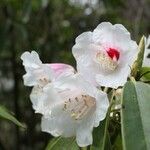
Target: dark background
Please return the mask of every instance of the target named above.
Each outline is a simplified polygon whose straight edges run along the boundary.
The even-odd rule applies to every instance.
[[[40,130],[40,115],[34,113],[29,97],[31,89],[23,85],[22,76],[25,72],[20,59],[22,53],[27,50],[35,50],[39,53],[40,57],[43,62],[59,62],[68,63],[75,66],[75,61],[71,53],[71,49],[77,36],[83,32],[89,30],[93,30],[100,22],[109,21],[112,23],[121,23],[131,32],[132,38],[138,41],[143,34],[147,36],[150,32],[150,0],[0,0],[0,104],[6,106],[9,110],[13,112],[17,119],[27,125],[27,131],[17,127],[12,123],[0,120],[0,149],[9,150],[40,150],[44,149],[51,137],[49,134],[43,133]]]

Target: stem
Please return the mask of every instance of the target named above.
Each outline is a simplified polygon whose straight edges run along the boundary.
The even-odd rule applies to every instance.
[[[81,150],[87,150],[87,147],[81,147]]]
[[[113,98],[115,94],[114,90],[113,92],[110,100],[110,106],[109,106],[106,118],[105,129],[104,133],[104,137],[103,141],[102,150],[106,149],[105,148],[106,139],[107,135],[107,131],[109,123],[110,114],[112,105],[113,105]]]

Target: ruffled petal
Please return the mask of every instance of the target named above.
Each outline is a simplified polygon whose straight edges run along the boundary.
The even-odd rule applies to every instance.
[[[60,129],[56,126],[59,124],[56,124],[55,120],[51,118],[45,118],[43,115],[41,122],[41,130],[44,132],[46,132],[51,134],[56,137],[61,135],[62,134],[61,130],[58,130]]]
[[[75,42],[78,43],[82,43],[86,44],[87,43],[92,42],[92,37],[91,39],[92,33],[93,32],[87,31],[89,32],[85,32],[81,34],[76,38]]]
[[[106,93],[102,91],[97,91],[96,100],[96,107],[95,114],[94,127],[97,127],[99,125],[100,121],[104,120],[106,116],[109,105],[109,101]]]
[[[43,89],[38,86],[35,86],[35,88],[34,86],[30,95],[31,103],[32,101],[32,106],[36,113],[39,113],[44,114],[45,110],[44,104],[47,98],[47,96],[43,91]]]
[[[127,80],[127,78],[130,72],[130,67],[128,66],[126,66],[120,69],[121,70],[116,70],[116,71],[112,73],[107,75],[99,74],[96,75],[96,81],[102,86],[110,87],[114,88],[118,88],[119,86],[123,86]]]
[[[24,82],[25,85],[28,86],[44,85],[47,84],[47,83],[52,81],[54,77],[54,74],[51,68],[46,64],[42,64],[41,60],[39,58],[38,54],[34,51],[30,52],[32,53],[27,52],[23,53],[21,57],[22,61],[23,59],[23,64],[25,68],[26,72],[27,73],[23,76]]]
[[[50,83],[43,87],[37,86],[35,86],[33,87],[30,97],[33,107],[36,113],[38,113],[42,114],[46,116],[49,116],[51,113],[51,108],[55,105],[61,101],[59,96],[56,90],[54,89],[53,84]],[[56,100],[57,98],[57,102]]]
[[[79,128],[77,132],[76,137],[77,144],[81,147],[85,147],[92,144],[93,142],[92,133],[92,129],[86,128],[83,126],[83,128]]]
[[[74,120],[64,111],[63,110],[63,104],[59,104],[55,105],[52,109],[51,114],[49,117],[45,117],[45,123],[42,123],[42,131],[48,132],[49,133],[53,135],[53,136],[60,135],[63,137],[70,137],[75,136],[76,126],[76,124]],[[46,123],[49,122],[48,124],[50,124],[46,126]],[[57,130],[57,135],[56,133]]]
[[[40,59],[39,58],[39,54],[38,56],[37,52],[33,51],[31,53],[26,51],[27,52],[24,52],[21,56],[22,61],[23,59],[23,66],[24,64],[25,68],[29,68],[27,67],[31,68],[35,68],[40,67],[38,66],[42,64],[42,63]]]
[[[121,25],[119,24],[113,25],[109,23],[105,22],[106,23],[101,23],[93,32],[93,41],[98,44],[102,45],[107,48],[107,47],[111,47],[121,49],[119,50],[124,51],[128,50],[128,46],[131,39],[130,37],[130,33]]]

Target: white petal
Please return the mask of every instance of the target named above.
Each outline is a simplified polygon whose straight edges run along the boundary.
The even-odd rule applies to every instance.
[[[24,52],[21,56],[22,61],[23,59],[23,64],[25,67],[29,67],[32,68],[30,67],[36,68],[43,63],[41,61],[39,58],[39,54],[38,56],[37,52],[33,51],[31,53],[29,52]]]
[[[65,112],[63,110],[63,106],[62,104],[58,105],[57,103],[57,105],[53,107],[52,112],[50,117],[46,117],[45,120],[47,120],[49,123],[50,124],[46,126],[46,125],[42,123],[42,131],[44,131],[50,133],[54,136],[57,136],[53,133],[56,133],[57,130],[57,135],[61,135],[63,137],[70,137],[75,136],[76,124],[74,120]]]
[[[122,68],[118,68],[121,70],[116,70],[116,71],[112,73],[107,75],[97,74],[96,77],[96,81],[102,86],[110,87],[114,88],[118,88],[119,86],[123,86],[127,80],[127,78],[130,72],[130,67],[128,66],[126,66]]]
[[[51,113],[51,109],[55,104],[59,103],[60,99],[59,95],[58,94],[51,83],[48,84],[44,87],[40,87],[39,85],[34,87],[31,93],[30,98],[33,105],[33,107],[36,112],[36,113],[40,113],[46,116],[50,114]],[[56,100],[57,98],[57,102]]]
[[[92,134],[94,122],[94,117],[92,114],[91,116],[87,116],[89,117],[87,118],[81,122],[78,128],[77,129],[76,136],[76,140],[78,144],[80,147],[84,147],[92,144],[93,142]]]
[[[125,34],[129,34],[127,35],[130,36],[130,34],[128,30],[121,24],[117,24],[113,25],[117,28],[119,28],[123,31],[124,31]]]
[[[130,34],[127,30],[123,29],[123,27],[122,26],[117,24],[118,25],[114,25],[114,26],[109,23],[102,23],[102,25],[100,24],[93,32],[93,41],[96,43],[103,45],[107,47],[111,47],[122,50],[123,51],[128,50],[128,42],[130,42],[131,38],[130,39]]]
[[[34,76],[29,73],[27,75],[26,73],[23,77],[24,85],[29,86],[37,85],[37,82]]]
[[[99,125],[100,121],[103,121],[101,120],[105,119],[109,105],[109,101],[106,93],[102,92],[103,91],[98,91],[96,97],[96,105],[95,118],[94,127],[97,127]]]
[[[72,49],[73,54],[75,58],[80,59],[81,56],[82,58],[84,54],[85,56],[91,58],[88,56],[93,55],[95,54],[93,54],[94,50],[94,45],[90,44],[89,44],[78,43],[74,45]],[[93,50],[93,52],[90,51]],[[88,64],[88,61],[87,62]]]
[[[98,49],[99,51],[100,47],[98,46],[92,45],[92,44],[90,45],[86,44],[88,45],[77,44],[75,45],[74,46],[72,50],[73,54],[77,61],[77,68],[78,72],[84,76],[86,80],[95,85],[96,87],[97,85],[97,84],[95,80],[95,77],[94,77],[97,72],[98,74],[99,69],[98,69],[99,67],[95,62],[93,59],[96,55]]]
[[[44,114],[45,110],[44,104],[47,98],[47,96],[44,92],[43,94],[43,89],[36,86],[32,89],[31,95],[30,93],[30,98],[32,103],[33,109],[37,112],[35,113],[39,113]]]
[[[22,61],[23,59],[23,64],[25,68],[26,72],[27,73],[23,76],[24,82],[24,84],[27,86],[35,86],[39,84],[39,85],[43,85],[47,84],[47,83],[52,81],[54,77],[54,74],[51,68],[46,64],[42,64],[41,60],[39,58],[38,54],[34,51],[30,52],[32,53],[27,52],[23,53],[21,57]]]
[[[31,68],[27,70],[27,73],[23,76],[24,80],[24,84],[27,86],[43,85],[47,84],[47,83],[52,81],[54,77],[53,72],[49,66],[42,64],[43,65],[39,65],[41,66],[37,68],[35,69],[36,68]]]
[[[78,73],[79,74],[76,74],[74,81],[74,83],[73,84],[81,88],[84,92],[93,97],[96,97],[96,95],[99,90],[93,85],[86,81],[82,75]]]
[[[76,73],[75,72],[75,69],[71,66],[67,64],[59,63],[52,63],[50,64],[46,64],[49,66],[51,66],[49,67],[53,70],[55,77],[56,78],[57,78],[61,76],[68,76],[63,74],[69,74],[67,75],[72,74]]]
[[[76,135],[76,139],[77,143],[80,147],[85,147],[92,144],[93,143],[92,132],[91,130],[87,130],[84,128],[79,130],[78,130]]]
[[[55,77],[53,70],[48,66],[46,65],[48,64],[42,64],[41,66],[41,70],[43,74],[43,75],[39,77],[44,77],[50,81],[52,81]]]
[[[58,81],[54,82],[54,84],[55,88],[62,89],[60,90],[66,89],[70,89],[74,90],[79,89],[81,93],[81,91],[82,91],[93,97],[95,97],[96,94],[98,89],[93,85],[89,83],[89,82],[85,80],[83,76],[79,73],[76,73],[76,74],[62,78],[61,77]]]
[[[107,29],[111,27],[113,25],[109,22],[103,22],[101,23],[97,26],[95,30]]]
[[[81,34],[76,38],[75,42],[78,43],[85,43],[92,42],[91,39],[92,41],[91,34],[92,36],[92,32],[88,31],[90,32],[85,32]]]
[[[53,120],[55,119],[49,118],[50,119],[42,117],[41,124],[41,130],[45,132],[49,133],[56,137],[61,135],[62,134],[60,130],[56,127],[58,124],[55,124],[57,123]]]
[[[77,65],[77,69],[80,74],[84,77],[84,79],[91,83],[93,85],[98,86],[98,83],[96,82],[95,75],[99,73],[99,68],[100,68],[97,63],[95,63],[92,59],[91,61],[88,59],[84,57],[85,58],[81,58],[81,60],[78,60]],[[87,60],[89,60],[89,61],[86,65]]]

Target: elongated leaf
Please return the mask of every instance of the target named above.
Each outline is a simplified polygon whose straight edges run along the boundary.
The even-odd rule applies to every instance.
[[[142,80],[145,81],[150,81],[150,67],[142,67],[140,71],[140,75]]]
[[[139,82],[134,82],[136,83],[131,82],[127,82],[124,88],[123,94],[122,101],[123,108],[121,112],[122,131],[123,145],[123,149],[126,150],[150,150],[150,86],[147,84]]]
[[[1,118],[11,121],[17,125],[23,128],[26,128],[25,125],[22,124],[12,115],[11,114],[7,109],[2,106],[0,106],[0,118]]]
[[[77,144],[76,143],[75,138],[65,138],[57,137],[59,138],[55,138],[50,141],[47,146],[45,150],[79,150],[79,148]]]
[[[134,63],[132,67],[131,74],[133,77],[136,77],[142,66],[143,62],[145,47],[145,42],[144,37],[143,35],[141,39],[138,47],[139,51],[137,58],[137,59]]]
[[[122,141],[120,133],[117,137],[115,142],[113,146],[113,150],[122,150]]]
[[[90,149],[91,150],[111,150],[111,146],[110,141],[109,134],[107,131],[106,135],[107,133],[106,137],[106,141],[104,141],[105,127],[106,123],[106,119],[103,121],[102,121],[98,127],[94,129],[93,134],[93,143]]]

